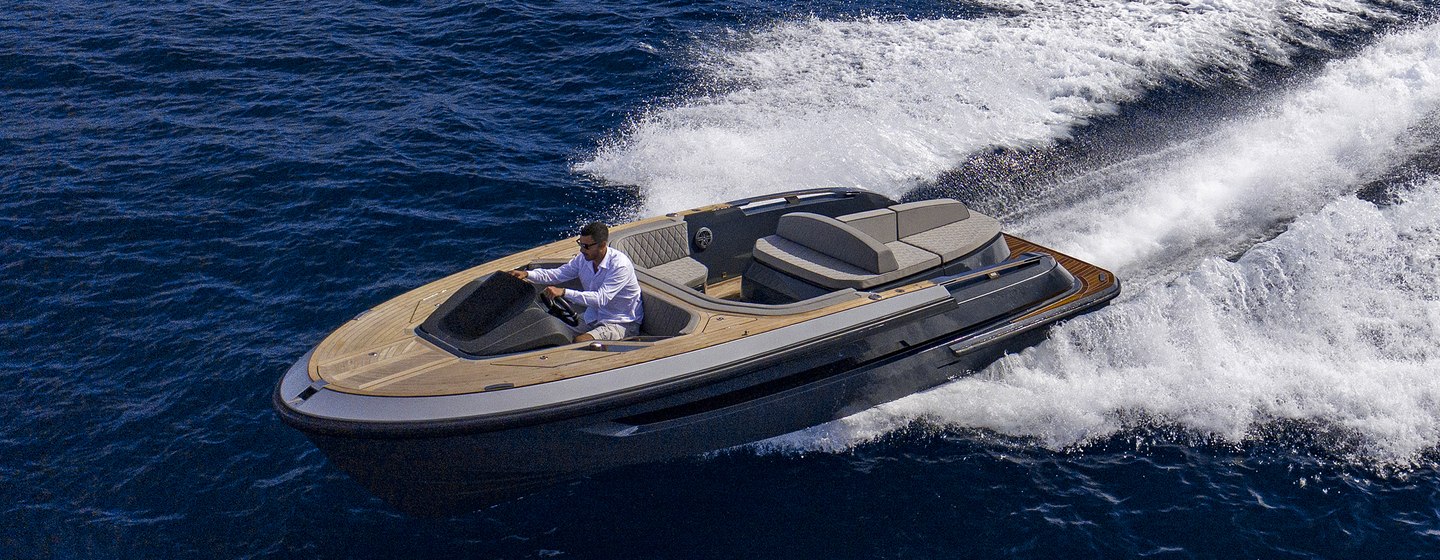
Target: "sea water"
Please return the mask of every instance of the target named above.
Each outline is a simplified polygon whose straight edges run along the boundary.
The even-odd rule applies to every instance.
[[[0,12],[0,483],[0,558],[297,557],[852,558],[1073,557],[1250,558],[1410,558],[1440,555],[1440,349],[1440,11],[1434,3],[1315,0],[868,2],[800,1],[449,4],[7,3]],[[591,218],[618,221],[767,192],[823,186],[858,186],[907,200],[951,195],[1003,220],[1008,230],[1116,271],[1125,290],[1108,308],[1053,328],[1047,341],[953,382],[825,425],[701,457],[616,470],[450,520],[407,519],[364,492],[270,410],[272,387],[289,364],[352,315],[434,278],[569,234]]]

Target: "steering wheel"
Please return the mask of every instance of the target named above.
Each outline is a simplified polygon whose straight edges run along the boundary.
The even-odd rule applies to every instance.
[[[547,298],[543,295],[541,296],[545,301],[547,312],[572,327],[578,327],[581,323],[578,315],[570,304],[562,297]]]

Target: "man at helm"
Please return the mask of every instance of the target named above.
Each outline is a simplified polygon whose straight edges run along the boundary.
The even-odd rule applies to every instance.
[[[637,335],[642,318],[641,293],[632,262],[629,257],[619,250],[608,247],[608,225],[593,221],[582,228],[577,242],[581,252],[559,268],[508,271],[513,277],[546,285],[545,296],[551,298],[560,297],[586,307],[582,323],[573,341],[580,342],[595,340],[617,340]],[[571,280],[578,277],[584,291],[560,288],[553,285]]]

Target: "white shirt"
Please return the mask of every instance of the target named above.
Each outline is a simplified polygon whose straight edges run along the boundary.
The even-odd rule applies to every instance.
[[[626,323],[642,321],[641,293],[632,262],[625,254],[610,246],[597,269],[580,253],[559,268],[529,270],[527,278],[541,284],[551,285],[560,283],[579,277],[584,292],[565,288],[564,297],[569,301],[587,306],[584,316],[585,323]]]

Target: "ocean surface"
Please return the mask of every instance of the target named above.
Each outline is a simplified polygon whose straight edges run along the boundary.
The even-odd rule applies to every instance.
[[[1440,546],[1440,5],[1430,1],[1293,0],[674,1],[549,2],[0,2],[0,558],[1439,558]],[[589,219],[625,220],[768,191],[854,185],[909,200],[951,195],[1003,220],[1010,231],[1115,270],[1125,291],[1109,308],[1053,328],[1048,341],[964,379],[821,426],[702,457],[613,471],[454,519],[408,519],[370,496],[273,414],[269,396],[283,371],[331,330],[361,311],[437,277],[567,235]]]

